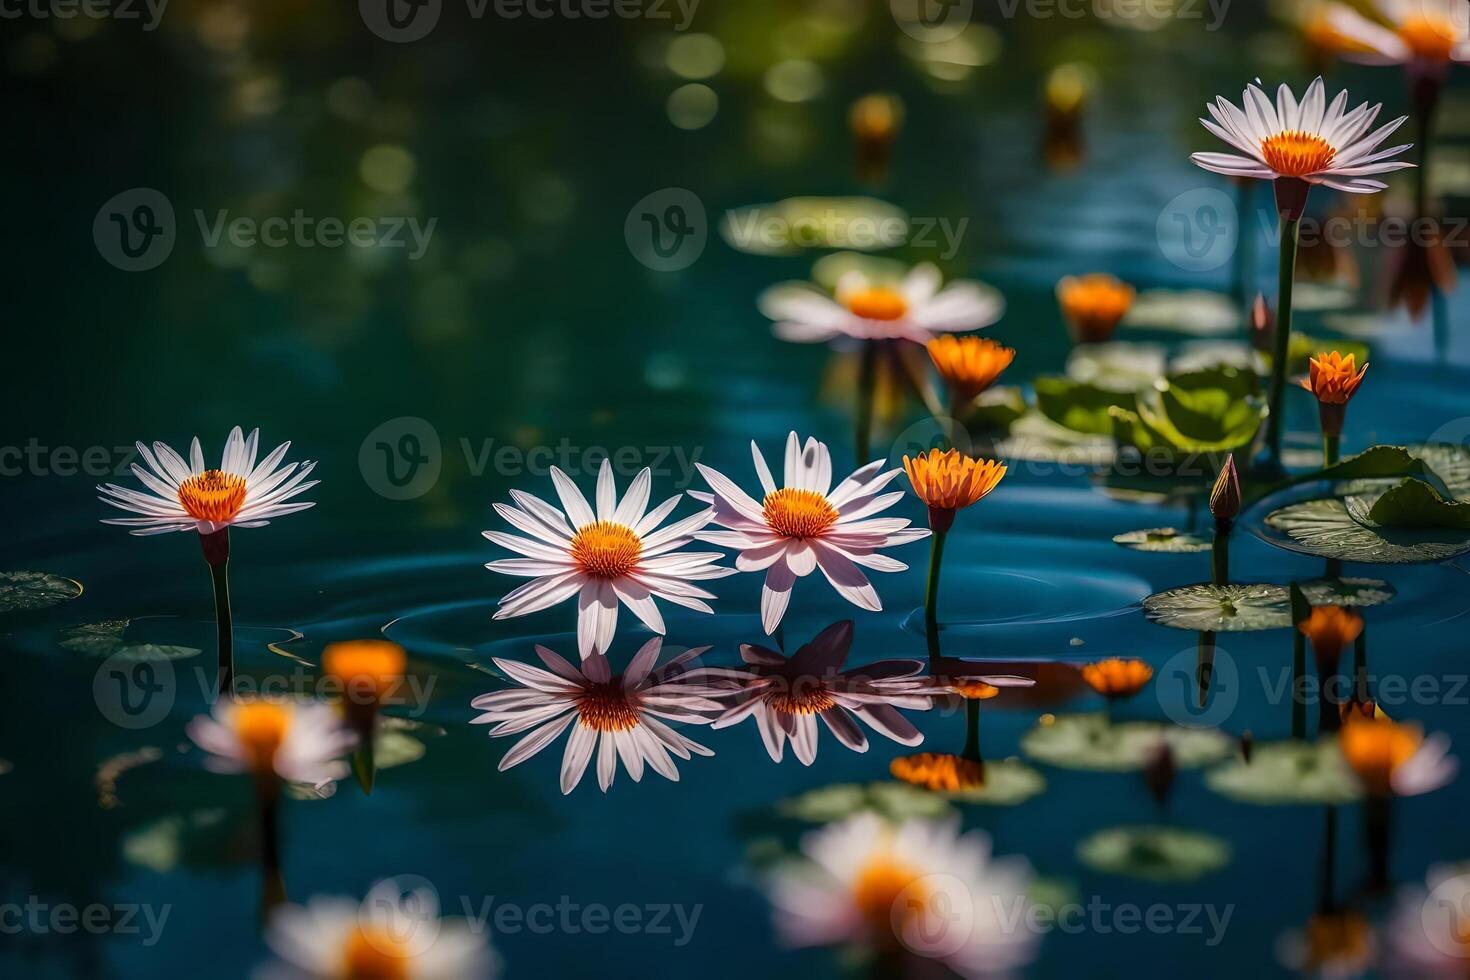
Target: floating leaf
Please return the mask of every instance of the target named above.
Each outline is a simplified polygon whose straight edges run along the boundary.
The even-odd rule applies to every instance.
[[[1231,852],[1228,842],[1207,833],[1162,826],[1130,826],[1104,829],[1078,843],[1077,856],[1082,863],[1097,871],[1156,881],[1189,881],[1222,868],[1230,862]]]
[[[1201,632],[1236,632],[1288,628],[1292,625],[1289,592],[1285,587],[1262,583],[1250,584],[1198,584],[1173,589],[1152,595],[1143,600],[1144,613],[1153,622],[1173,628]]]
[[[1455,530],[1372,527],[1355,520],[1345,499],[1320,498],[1289,505],[1273,512],[1265,518],[1266,525],[1287,535],[1296,547],[1276,539],[1268,539],[1273,543],[1319,557],[1367,563],[1402,564],[1444,561],[1470,551],[1470,533]],[[1362,496],[1346,498],[1359,510],[1370,510]]]
[[[1171,527],[1164,527],[1126,532],[1113,537],[1113,543],[1138,551],[1167,553],[1195,553],[1212,550],[1212,539],[1199,534],[1180,531]]]
[[[1200,290],[1184,290],[1178,291],[1157,289],[1140,292],[1122,323],[1126,327],[1155,330],[1198,336],[1209,336],[1227,334],[1237,329],[1241,321],[1241,314],[1237,303],[1225,294]]]
[[[76,598],[82,594],[83,586],[74,580],[53,574],[31,571],[0,572],[0,613],[42,609]]]
[[[901,820],[911,817],[929,818],[944,816],[954,811],[945,796],[897,782],[879,782],[868,784],[841,784],[818,788],[777,803],[775,809],[780,816],[811,823],[826,823],[842,819],[860,810],[869,810],[893,820]]]
[[[80,625],[62,630],[58,645],[67,650],[98,657],[109,657],[124,661],[148,661],[185,659],[201,654],[200,648],[150,643],[126,644],[123,639],[131,620],[121,619]]]
[[[1358,299],[1355,288],[1339,283],[1326,283],[1300,282],[1294,286],[1292,298],[1292,308],[1295,313],[1308,311],[1319,312],[1345,309],[1354,305]],[[1293,333],[1293,339],[1303,335]],[[1342,341],[1331,341],[1333,345]]]
[[[998,442],[996,448],[997,453],[1006,459],[1064,463],[1077,466],[1096,467],[1106,466],[1113,462],[1115,455],[1113,440],[1109,436],[1090,435],[1065,428],[1039,414],[1027,414],[1012,423],[1009,438]]]
[[[1247,342],[1236,340],[1207,340],[1189,342],[1181,347],[1169,361],[1169,373],[1179,373],[1227,367],[1256,372],[1258,365],[1258,354]]]
[[[962,411],[962,416],[966,427],[972,431],[995,432],[1005,432],[1026,413],[1027,407],[1025,399],[1019,388],[1014,386],[998,386],[987,390]]]
[[[421,741],[400,731],[378,731],[375,741],[373,761],[377,770],[384,770],[415,762],[424,757],[426,753],[426,745]]]
[[[1326,739],[1315,743],[1294,740],[1256,745],[1253,749],[1250,762],[1237,758],[1206,773],[1204,782],[1211,790],[1235,801],[1257,805],[1301,805],[1314,804],[1341,805],[1356,801],[1361,795],[1360,784],[1345,762],[1335,740]]]
[[[1161,345],[1126,342],[1110,342],[1077,345],[1068,356],[1065,371],[1067,378],[1079,383],[1113,391],[1132,393],[1146,389],[1167,372],[1165,350]]]
[[[908,240],[908,218],[901,209],[878,199],[866,197],[794,197],[778,201],[733,209],[726,214],[720,225],[720,234],[734,249],[751,254],[766,255],[790,255],[809,248],[870,250],[891,248]]]
[[[1314,606],[1369,607],[1388,603],[1396,594],[1396,590],[1388,582],[1364,578],[1316,579],[1299,585],[1309,603]]]
[[[1112,428],[1110,409],[1117,407],[1131,409],[1136,400],[1132,392],[1122,392],[1063,377],[1043,376],[1035,379],[1034,386],[1037,409],[1046,418],[1065,429],[1094,436],[1110,435]]]
[[[1415,479],[1406,479],[1397,485],[1385,491],[1367,506],[1366,521],[1354,511],[1355,504],[1366,504],[1366,494],[1348,497],[1349,510],[1360,523],[1392,528],[1426,528],[1470,530],[1470,501],[1447,500],[1426,483]]]
[[[1150,763],[1160,744],[1167,744],[1172,751],[1174,764],[1184,769],[1220,761],[1232,753],[1234,744],[1230,738],[1213,729],[1184,727],[1149,721],[1111,722],[1105,714],[1060,715],[1049,723],[1040,724],[1022,736],[1021,751],[1034,760],[1062,768],[1093,771],[1119,772],[1141,770]]]
[[[1001,806],[1015,806],[1045,791],[1046,781],[1042,774],[1018,759],[1012,758],[998,761],[986,761],[985,766],[985,780],[983,786],[941,795],[962,803]]]
[[[1186,455],[1233,452],[1251,443],[1266,413],[1266,405],[1258,396],[1258,382],[1253,372],[1224,367],[1173,375],[1137,397],[1134,410],[1112,407],[1113,434],[1119,444],[1131,446],[1142,452],[1163,449]]]

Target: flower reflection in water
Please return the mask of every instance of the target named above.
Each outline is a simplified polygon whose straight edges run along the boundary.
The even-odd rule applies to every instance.
[[[1035,954],[1036,932],[1006,926],[1025,914],[1031,872],[1024,859],[993,859],[989,837],[979,830],[960,835],[957,820],[908,819],[894,825],[873,813],[860,813],[806,835],[800,845],[805,860],[778,866],[766,885],[779,935],[790,946],[855,946],[868,952],[894,976],[910,975],[904,964],[911,956],[938,959],[963,977],[994,976],[1024,966]]]
[[[570,793],[581,780],[596,748],[598,786],[606,792],[613,782],[619,758],[633,781],[640,781],[646,765],[672,781],[680,779],[671,755],[688,761],[692,754],[711,756],[714,752],[676,732],[666,721],[705,725],[722,706],[713,699],[722,691],[697,683],[685,667],[708,647],[688,650],[655,669],[663,641],[658,636],[645,643],[622,674],[613,675],[606,657],[597,652],[584,659],[580,669],[543,645],[534,648],[547,670],[495,657],[495,666],[521,686],[478,696],[470,703],[484,713],[471,720],[476,724],[493,724],[489,735],[501,737],[531,730],[500,760],[499,771],[507,770],[543,750],[570,726],[572,731],[563,756],[560,784],[563,794]]]
[[[854,751],[866,752],[870,743],[855,719],[860,719],[877,732],[904,745],[918,745],[924,737],[897,709],[928,710],[933,694],[925,690],[917,676],[924,667],[918,660],[889,660],[840,672],[853,641],[853,623],[846,620],[830,625],[788,659],[777,651],[747,643],[740,648],[746,669],[706,668],[701,675],[735,682],[739,687],[732,704],[712,723],[714,728],[728,727],[753,716],[770,758],[780,763],[788,739],[797,758],[806,766],[815,761],[818,739],[817,717],[840,742]]]

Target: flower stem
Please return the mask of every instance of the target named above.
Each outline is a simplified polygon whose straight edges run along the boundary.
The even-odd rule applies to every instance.
[[[874,401],[878,354],[877,342],[868,340],[863,342],[859,371],[855,425],[855,457],[860,466],[869,459]]]
[[[260,842],[260,856],[262,871],[262,887],[261,910],[263,919],[267,917],[271,910],[285,901],[286,897],[281,860],[279,805],[281,786],[273,774],[257,783],[257,796]]]
[[[1340,456],[1340,445],[1341,439],[1340,435],[1324,434],[1323,440],[1324,452],[1324,466],[1332,466],[1339,462]]]
[[[1199,634],[1197,657],[1198,707],[1202,709],[1206,706],[1216,650],[1216,633],[1209,631],[1204,631]]]
[[[937,600],[943,549],[947,531],[934,530],[931,540],[931,549],[925,595],[925,626],[931,657],[936,656],[938,652]]]
[[[976,699],[966,699],[966,739],[961,758],[983,765],[984,761],[980,749],[979,717],[980,713],[980,701]]]
[[[1291,323],[1292,295],[1300,216],[1292,217],[1282,213],[1280,223],[1279,285],[1277,319],[1275,330],[1270,382],[1268,392],[1269,407],[1267,439],[1267,468],[1283,472],[1281,447],[1285,418],[1284,398]]]
[[[1293,630],[1292,705],[1292,720],[1291,729],[1293,739],[1306,740],[1305,667],[1305,653],[1306,637],[1298,630]]]
[[[1228,523],[1217,521],[1212,548],[1212,580],[1214,585],[1223,586],[1229,582],[1229,552],[1230,530]]]
[[[1364,826],[1370,866],[1368,889],[1370,894],[1382,894],[1387,892],[1390,884],[1390,868],[1389,855],[1391,835],[1391,796],[1373,793],[1364,799]]]
[[[1370,697],[1367,668],[1366,625],[1355,640],[1354,657],[1354,671],[1355,699],[1360,702],[1367,702]]]
[[[217,630],[218,662],[217,677],[217,689],[220,696],[232,693],[234,672],[232,620],[228,578],[228,527],[211,534],[201,534],[200,539],[203,552],[211,573]]]
[[[1341,718],[1339,706],[1332,698],[1333,681],[1338,675],[1339,662],[1335,661],[1326,662],[1319,656],[1317,660],[1319,682],[1318,687],[1319,709],[1319,736],[1337,732],[1341,726]]]

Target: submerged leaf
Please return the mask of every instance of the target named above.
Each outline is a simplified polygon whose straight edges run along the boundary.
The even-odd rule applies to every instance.
[[[1302,805],[1315,804],[1340,805],[1353,802],[1361,797],[1360,783],[1346,764],[1335,739],[1325,739],[1316,743],[1293,740],[1254,746],[1249,762],[1237,758],[1206,773],[1204,782],[1213,791],[1238,802],[1259,805]]]
[[[1077,844],[1077,855],[1080,861],[1094,870],[1154,881],[1188,881],[1220,869],[1230,863],[1231,851],[1228,842],[1209,834],[1164,826],[1111,827],[1097,832]]]
[[[1169,747],[1175,765],[1185,769],[1224,760],[1233,750],[1233,740],[1213,729],[1184,727],[1149,721],[1111,722],[1105,714],[1060,715],[1049,723],[1040,724],[1023,735],[1021,742],[1022,751],[1036,761],[1067,769],[1115,772],[1142,770],[1149,764],[1162,744]]]
[[[1203,535],[1180,531],[1171,527],[1164,527],[1126,532],[1113,537],[1113,543],[1138,551],[1167,553],[1196,553],[1212,550],[1212,539]]]
[[[1198,584],[1173,589],[1152,595],[1143,600],[1144,613],[1153,622],[1173,628],[1193,631],[1236,632],[1288,628],[1292,626],[1289,591],[1284,587],[1271,584]]]
[[[30,571],[0,572],[0,613],[33,610],[50,607],[75,598],[82,594],[83,588],[79,582],[55,574]]]

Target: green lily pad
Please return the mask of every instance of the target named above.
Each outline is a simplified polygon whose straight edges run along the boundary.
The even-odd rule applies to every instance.
[[[83,586],[78,582],[55,574],[30,571],[0,572],[0,613],[34,610],[50,607],[78,597],[83,593]]]
[[[64,649],[97,657],[109,657],[124,661],[148,661],[185,659],[199,655],[202,651],[198,648],[150,643],[128,644],[123,640],[131,621],[127,619],[103,621],[71,627],[61,631],[58,645]]]
[[[1045,418],[1070,431],[1097,436],[1111,435],[1112,429],[1110,410],[1116,408],[1131,409],[1135,402],[1135,395],[1130,391],[1111,390],[1094,384],[1056,376],[1043,376],[1035,379],[1034,388],[1037,409]]]
[[[1213,791],[1238,802],[1256,805],[1340,805],[1354,802],[1361,797],[1360,783],[1346,764],[1334,738],[1314,743],[1292,740],[1254,746],[1250,763],[1238,757],[1205,773],[1205,783]]]
[[[1254,373],[1226,366],[1174,375],[1156,384],[1153,389],[1138,395],[1133,410],[1122,407],[1109,408],[1114,436],[1120,445],[1130,445],[1142,452],[1169,450],[1186,455],[1234,452],[1252,442],[1268,409],[1259,395],[1259,383]]]
[[[1238,304],[1226,294],[1200,290],[1171,290],[1157,289],[1140,292],[1122,323],[1123,327],[1163,331],[1194,336],[1212,336],[1228,334],[1239,328],[1241,317]]]
[[[122,841],[122,855],[127,862],[160,873],[168,873],[176,868],[192,844],[218,836],[218,830],[224,826],[229,812],[221,808],[210,808],[179,815],[170,815],[143,826],[125,836]]]
[[[1256,373],[1259,355],[1247,342],[1239,340],[1203,340],[1190,342],[1182,346],[1170,359],[1168,374],[1181,373],[1222,368],[1228,367]]]
[[[1103,713],[1060,715],[1050,723],[1037,725],[1022,736],[1021,749],[1030,758],[1059,768],[1105,772],[1139,771],[1149,764],[1161,743],[1169,745],[1174,763],[1178,768],[1190,768],[1217,762],[1229,756],[1236,743],[1215,729],[1184,727],[1149,721],[1111,722]]]
[[[399,731],[379,731],[374,748],[373,761],[376,769],[383,770],[416,762],[426,754],[426,746],[419,740]]]
[[[1291,549],[1324,558],[1368,563],[1403,564],[1445,561],[1470,551],[1470,533],[1456,529],[1370,527],[1354,517],[1354,510],[1367,516],[1372,508],[1363,495],[1346,498],[1321,498],[1288,505],[1269,514],[1265,520],[1266,525],[1284,533],[1297,546]],[[1289,547],[1279,540],[1269,539],[1276,544]]]
[[[1388,583],[1380,580],[1361,578],[1338,578],[1334,579],[1320,579],[1299,584],[1307,600],[1313,606],[1332,606],[1366,608],[1387,603],[1396,596],[1396,589]]]
[[[1065,371],[1066,377],[1078,383],[1112,391],[1132,393],[1147,389],[1158,378],[1166,374],[1166,351],[1161,345],[1125,342],[1082,344],[1073,348],[1067,359]]]
[[[1046,780],[1040,772],[1016,758],[985,762],[985,784],[980,787],[943,794],[956,802],[997,806],[1015,806],[1043,792],[1046,787]]]
[[[959,413],[968,430],[984,432],[1008,432],[1012,425],[1026,413],[1027,405],[1020,388],[1015,386],[998,386],[985,391]]]
[[[1211,550],[1213,546],[1211,537],[1193,533],[1183,532],[1171,527],[1164,527],[1131,531],[1116,535],[1112,539],[1115,544],[1135,550],[1148,552],[1171,553],[1197,553]]]
[[[998,442],[996,448],[998,455],[1007,459],[1066,464],[1096,468],[1110,465],[1115,457],[1114,441],[1108,436],[1087,434],[1068,429],[1037,413],[1029,413],[1011,424],[1009,437]]]
[[[944,816],[954,811],[946,796],[898,782],[879,782],[867,784],[839,784],[818,788],[778,802],[775,808],[778,815],[808,823],[826,823],[842,819],[860,810],[869,810],[896,821],[913,817],[928,818]]]
[[[726,214],[719,226],[721,236],[736,250],[755,255],[793,255],[807,249],[856,249],[863,251],[892,248],[907,241],[909,225],[903,210],[878,199],[866,197],[794,197],[774,202],[737,208]]]
[[[1154,594],[1142,600],[1145,614],[1150,621],[1172,628],[1200,632],[1236,632],[1288,628],[1292,626],[1289,592],[1285,587],[1264,583],[1218,585],[1200,584],[1181,587]]]
[[[1292,298],[1292,308],[1294,312],[1323,312],[1347,309],[1357,302],[1356,289],[1340,283],[1326,283],[1298,282],[1294,288]],[[1333,341],[1334,345],[1341,341]],[[1293,337],[1300,336],[1294,333]]]
[[[1098,831],[1078,844],[1077,855],[1080,861],[1096,871],[1160,882],[1190,881],[1225,867],[1231,859],[1231,846],[1224,840],[1206,833],[1164,826],[1123,826]]]
[[[1348,509],[1354,519],[1371,526],[1394,528],[1422,528],[1470,530],[1470,501],[1447,500],[1425,482],[1410,478],[1383,492],[1369,503],[1370,495],[1356,495],[1346,498]]]

